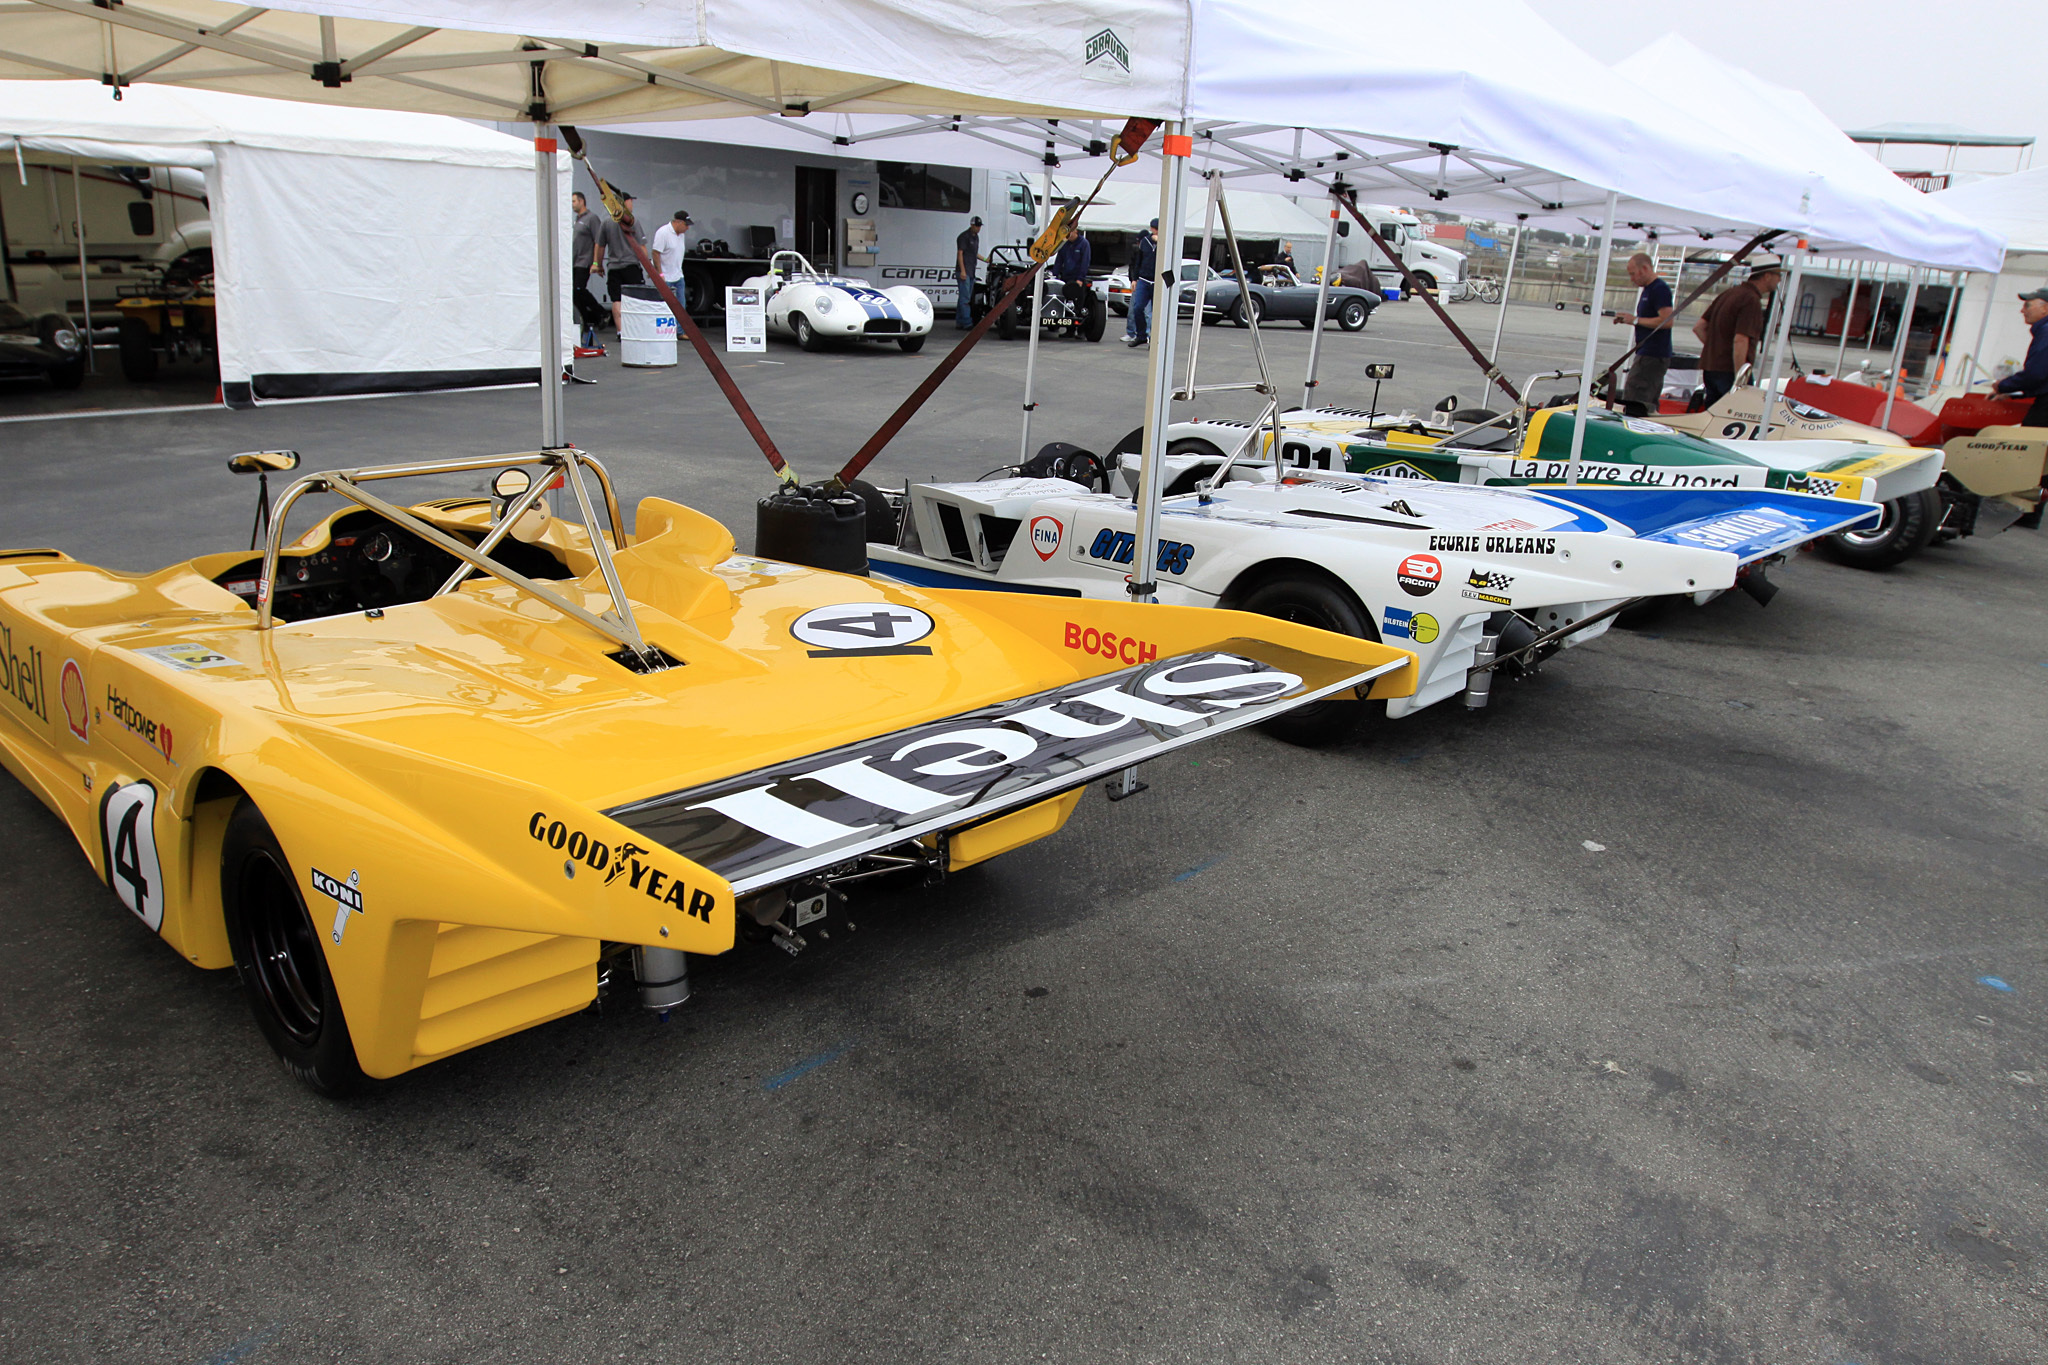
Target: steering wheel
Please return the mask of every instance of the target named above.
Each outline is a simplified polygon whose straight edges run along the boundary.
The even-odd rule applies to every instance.
[[[1110,483],[1108,468],[1103,460],[1091,452],[1083,450],[1053,459],[1052,476],[1081,484],[1091,492],[1108,492]]]

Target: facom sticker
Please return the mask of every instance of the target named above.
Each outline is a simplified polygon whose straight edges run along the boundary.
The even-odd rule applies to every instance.
[[[1443,572],[1441,562],[1431,554],[1415,554],[1404,559],[1397,570],[1397,582],[1404,592],[1413,596],[1425,596],[1433,593],[1442,581]]]

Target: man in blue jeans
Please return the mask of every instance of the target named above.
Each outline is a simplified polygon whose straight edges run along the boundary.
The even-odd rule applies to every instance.
[[[971,217],[969,227],[956,237],[956,278],[957,284],[956,327],[963,330],[971,328],[974,322],[972,303],[979,259],[979,234],[983,221],[978,215]]]
[[[1155,287],[1154,278],[1157,256],[1154,235],[1159,223],[1156,217],[1137,238],[1128,267],[1132,290],[1128,311],[1126,335],[1127,346],[1135,347],[1148,344],[1151,305]]]

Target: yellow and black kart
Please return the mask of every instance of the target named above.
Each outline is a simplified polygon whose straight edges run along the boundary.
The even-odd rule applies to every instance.
[[[605,973],[636,981],[642,1003],[664,1012],[688,997],[687,955],[726,953],[742,934],[796,950],[842,915],[848,886],[895,871],[937,878],[1060,830],[1090,783],[1172,750],[1334,695],[1401,696],[1415,687],[1411,653],[1278,620],[1232,612],[1001,593],[928,591],[735,555],[732,535],[706,516],[658,497],[642,500],[630,535],[600,461],[575,449],[308,474],[259,518],[260,550],[213,553],[148,574],[101,570],[49,549],[0,551],[0,759],[67,824],[120,903],[194,965],[238,969],[261,1030],[292,1072],[332,1094],[585,1008]],[[395,505],[372,491],[391,478],[493,470],[492,494]],[[284,518],[306,493],[338,494],[343,505],[287,544]],[[290,451],[234,456],[236,470],[264,474],[297,465]],[[578,521],[551,515],[554,492],[573,501]]]

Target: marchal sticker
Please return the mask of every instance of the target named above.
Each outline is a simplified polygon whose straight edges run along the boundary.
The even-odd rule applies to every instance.
[[[164,909],[163,882],[153,823],[157,792],[148,782],[139,781],[110,787],[101,804],[102,858],[106,879],[120,901],[154,931],[160,931]]]
[[[791,636],[811,647],[810,657],[837,657],[895,655],[930,655],[932,648],[914,643],[933,633],[935,620],[919,609],[874,601],[816,607],[797,618],[790,627]]]
[[[1063,537],[1063,524],[1055,517],[1042,515],[1033,518],[1030,523],[1030,544],[1042,562],[1050,560],[1058,550]]]
[[[1401,564],[1397,572],[1397,582],[1404,592],[1413,596],[1425,596],[1435,591],[1442,580],[1443,572],[1441,562],[1431,554],[1409,555]]]
[[[332,942],[341,945],[350,914],[362,914],[364,909],[359,870],[352,869],[345,881],[339,880],[315,868],[310,870],[310,878],[316,892],[335,901],[337,908],[331,931]]]

